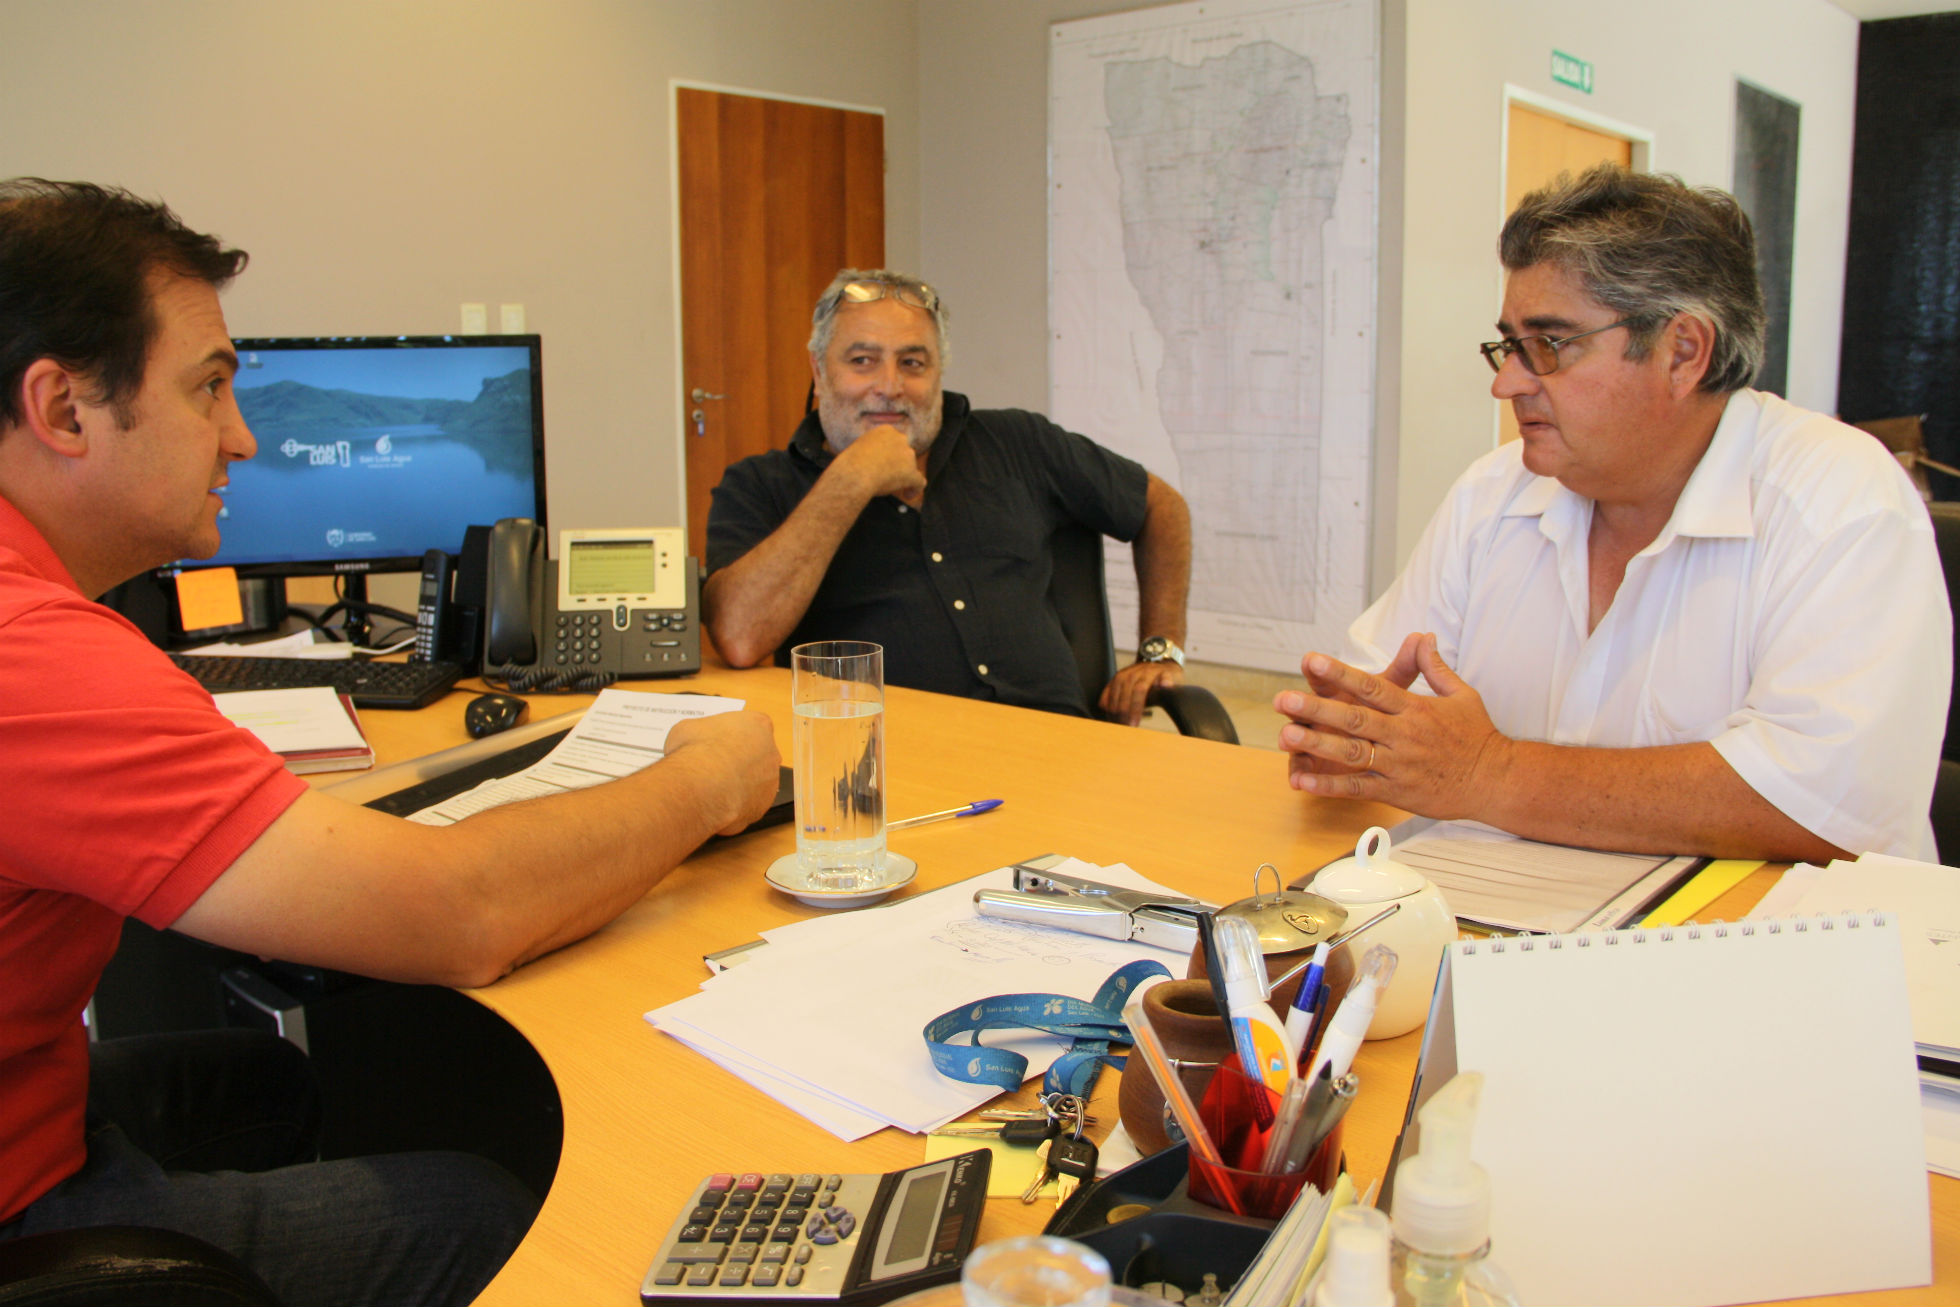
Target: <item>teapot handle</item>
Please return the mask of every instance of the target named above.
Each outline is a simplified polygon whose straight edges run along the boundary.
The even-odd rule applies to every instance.
[[[1381,826],[1374,826],[1367,829],[1360,837],[1355,848],[1355,857],[1361,863],[1368,864],[1378,860],[1387,860],[1391,855],[1392,843],[1388,831]]]

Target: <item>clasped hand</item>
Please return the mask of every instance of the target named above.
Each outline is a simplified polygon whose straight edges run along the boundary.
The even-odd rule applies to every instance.
[[[1382,801],[1421,815],[1444,819],[1472,817],[1501,783],[1512,742],[1496,730],[1477,692],[1443,662],[1432,634],[1412,634],[1406,638],[1392,663],[1379,674],[1365,673],[1324,654],[1310,653],[1301,663],[1309,690],[1280,692],[1273,706],[1291,721],[1281,729],[1279,743],[1289,758],[1289,783],[1293,788],[1317,795]],[[1408,689],[1420,674],[1435,694],[1419,695]]]
[[[892,425],[879,425],[863,433],[839,454],[834,465],[848,468],[859,478],[868,499],[891,494],[916,510],[922,506],[926,479],[921,467],[923,460],[913,448],[905,432]]]

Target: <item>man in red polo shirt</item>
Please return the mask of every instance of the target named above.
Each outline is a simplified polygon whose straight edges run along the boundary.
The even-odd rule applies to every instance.
[[[102,1044],[94,1060],[80,1016],[129,916],[232,949],[402,981],[479,986],[612,920],[711,834],[738,830],[763,813],[776,789],[779,764],[768,719],[754,712],[716,716],[675,727],[663,761],[628,779],[435,828],[406,822],[310,791],[128,623],[92,598],[149,568],[216,552],[220,497],[230,464],[256,452],[230,387],[238,365],[217,297],[247,257],[185,227],[168,209],[104,187],[27,180],[0,185],[0,751],[8,813],[0,825],[0,1240],[97,1224],[179,1228],[239,1255],[289,1304],[469,1302],[501,1264],[530,1221],[531,1199],[504,1173],[474,1157],[424,1154],[306,1164],[311,1108],[297,1051],[229,1033],[129,1050]]]

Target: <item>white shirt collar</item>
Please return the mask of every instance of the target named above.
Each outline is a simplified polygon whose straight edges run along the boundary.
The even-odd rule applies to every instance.
[[[1743,390],[1729,396],[1708,447],[1682,491],[1666,525],[1642,554],[1660,553],[1676,536],[1750,538],[1755,534],[1751,480],[1756,431],[1763,398],[1755,391]],[[1504,516],[1538,516],[1544,519],[1541,528],[1548,538],[1558,539],[1589,522],[1592,502],[1564,487],[1555,478],[1535,476],[1505,506]]]

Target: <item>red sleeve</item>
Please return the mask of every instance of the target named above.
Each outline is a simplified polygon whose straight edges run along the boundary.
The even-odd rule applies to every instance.
[[[9,820],[0,824],[0,878],[19,885],[74,893],[157,927],[169,926],[306,788],[249,732],[233,725],[216,710],[209,694],[119,616],[78,596],[63,594],[15,613],[0,639],[0,755],[7,778]]]

